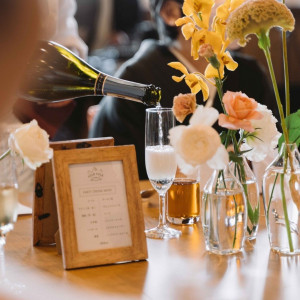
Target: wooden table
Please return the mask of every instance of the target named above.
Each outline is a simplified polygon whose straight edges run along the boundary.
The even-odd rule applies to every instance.
[[[0,258],[0,299],[56,299],[146,299],[241,299],[300,299],[300,257],[281,257],[269,250],[264,217],[260,216],[260,226],[257,240],[253,243],[247,242],[245,249],[240,255],[227,256],[218,256],[205,252],[204,239],[200,225],[177,227],[182,230],[182,235],[179,239],[171,240],[147,240],[149,257],[147,261],[112,265],[66,271],[62,268],[62,258],[57,253],[55,247],[32,247],[32,221],[30,216],[20,216],[15,226],[15,230],[9,234],[4,253]],[[157,195],[143,203],[144,209],[146,229],[156,225],[158,212],[157,203]],[[141,189],[145,189],[150,183],[141,181]]]

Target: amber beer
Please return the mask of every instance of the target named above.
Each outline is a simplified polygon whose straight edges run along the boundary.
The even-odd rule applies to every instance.
[[[181,178],[179,179],[175,179],[171,187],[168,191],[168,196],[167,200],[168,206],[167,217],[169,222],[176,224],[193,224],[200,221],[200,184],[198,180],[185,178]]]

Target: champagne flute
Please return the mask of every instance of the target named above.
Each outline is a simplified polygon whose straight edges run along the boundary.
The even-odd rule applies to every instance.
[[[175,126],[175,119],[171,108],[163,108],[158,106],[155,108],[146,109],[146,123],[145,146],[145,157],[147,174],[152,185],[159,195],[159,223],[157,227],[145,231],[147,237],[161,239],[176,238],[180,236],[181,231],[176,230],[169,227],[166,222],[166,208],[165,199],[166,193],[172,184],[174,180],[177,167],[175,151],[173,147],[170,144],[169,137],[169,130]]]
[[[17,218],[18,196],[18,188],[16,171],[15,160],[11,154],[7,154],[4,158],[0,160],[0,248],[2,248],[6,241],[6,234],[14,228],[13,224],[16,222]]]

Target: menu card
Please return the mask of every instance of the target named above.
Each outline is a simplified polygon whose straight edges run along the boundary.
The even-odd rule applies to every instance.
[[[74,214],[76,233],[77,237],[78,251],[83,252],[122,247],[128,247],[132,246],[130,222],[128,209],[124,174],[122,161],[107,161],[101,162],[78,164],[70,164],[69,167]]]

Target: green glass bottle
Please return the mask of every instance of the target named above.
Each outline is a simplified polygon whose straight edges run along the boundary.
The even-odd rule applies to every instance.
[[[20,89],[20,96],[27,100],[44,103],[61,101],[85,96],[102,95],[107,95],[139,102],[149,105],[156,105],[160,101],[161,89],[152,85],[147,85],[128,81],[110,76],[99,71],[92,67],[69,50],[61,45],[51,41],[41,41],[31,60],[29,61],[23,83]]]

